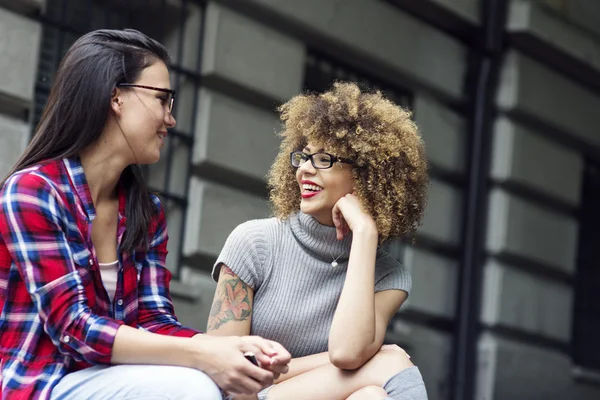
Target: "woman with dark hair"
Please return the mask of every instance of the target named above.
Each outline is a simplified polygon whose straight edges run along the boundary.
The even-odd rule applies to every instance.
[[[100,30],[86,34],[74,43],[61,63],[46,107],[33,139],[4,182],[0,191],[0,346],[2,398],[69,399],[169,398],[186,399],[221,399],[221,390],[234,394],[255,394],[287,370],[290,354],[277,343],[256,337],[211,337],[181,325],[175,317],[169,291],[170,274],[165,265],[168,239],[164,211],[159,199],[147,191],[138,165],[157,163],[167,132],[176,122],[171,113],[175,93],[171,89],[166,48],[136,30]],[[245,352],[253,352],[263,368],[256,367],[243,356]]]

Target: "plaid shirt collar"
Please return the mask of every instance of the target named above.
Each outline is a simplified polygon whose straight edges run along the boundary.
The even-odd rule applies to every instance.
[[[89,222],[93,221],[96,216],[96,212],[95,208],[87,180],[79,157],[64,158],[63,162],[65,166],[71,186],[75,188],[75,194],[79,200],[76,203],[78,212]],[[118,199],[118,237],[120,242],[125,229],[126,218],[125,214],[126,202],[126,192],[123,183],[119,182],[117,187]]]

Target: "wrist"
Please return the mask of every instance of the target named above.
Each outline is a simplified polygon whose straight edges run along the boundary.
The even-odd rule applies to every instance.
[[[184,351],[186,355],[186,361],[190,364],[187,366],[200,370],[205,371],[206,367],[206,362],[209,357],[210,342],[211,337],[205,334],[197,334],[192,337],[185,345]]]
[[[357,239],[368,241],[378,241],[378,233],[375,224],[363,224],[355,229],[352,233],[354,239],[359,238]]]

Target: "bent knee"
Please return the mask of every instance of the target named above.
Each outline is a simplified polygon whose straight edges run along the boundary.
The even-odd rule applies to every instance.
[[[384,345],[378,352],[375,357],[379,357],[383,363],[395,367],[401,368],[401,370],[414,366],[409,356],[406,351],[399,346],[395,345]]]
[[[375,355],[365,366],[368,371],[369,379],[370,384],[381,386],[391,377],[408,368],[414,366],[406,352],[398,346],[394,345],[393,346],[387,345],[381,348]]]
[[[349,397],[345,400],[379,400],[387,398],[387,393],[382,387],[376,386],[367,386],[355,392]]]

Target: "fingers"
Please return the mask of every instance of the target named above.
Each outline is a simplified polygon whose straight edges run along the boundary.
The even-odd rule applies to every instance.
[[[278,353],[273,357],[271,358],[276,362],[272,362],[272,364],[286,365],[290,362],[291,358],[291,354],[280,344],[277,342],[272,341],[268,341],[272,347]]]
[[[342,240],[348,230],[347,225],[341,207],[343,207],[344,197],[342,197],[334,206],[332,210],[332,218],[334,225],[336,229],[336,236],[338,240]]]
[[[336,230],[336,235],[338,240],[342,239],[354,229],[350,225],[354,226],[365,214],[358,198],[354,193],[348,193],[337,201],[332,210],[332,217]]]
[[[249,395],[257,393],[269,385],[265,385],[263,386],[258,382],[247,376],[239,375],[238,377],[232,378],[230,382],[224,385],[223,385],[222,389],[226,390],[229,394],[240,394]]]
[[[259,337],[249,337],[246,346],[249,350],[245,351],[252,351],[259,362],[259,366],[277,375],[286,373],[289,371],[288,364],[291,359],[291,354],[280,344],[274,341],[267,340]]]
[[[282,360],[286,365],[291,357],[287,351],[278,343],[255,336],[244,337],[244,346],[243,351],[249,351],[253,353],[261,366],[271,365]]]
[[[278,379],[278,375],[285,374],[289,372],[289,367],[287,364],[283,365],[278,364],[274,364],[269,366],[264,367],[274,373],[275,377],[274,378],[275,380]]]
[[[339,201],[334,206],[332,210],[332,218],[334,225],[336,229],[336,236],[339,241],[340,239],[341,232],[342,226],[342,215],[338,205]]]
[[[233,371],[221,387],[231,394],[243,394],[247,395],[257,393],[261,390],[273,384],[275,377],[275,373],[261,368],[253,364],[248,360],[241,355],[241,360],[236,361],[231,371]]]
[[[242,367],[241,371],[245,376],[245,377],[250,379],[254,384],[258,384],[258,389],[251,393],[255,393],[273,384],[274,378],[274,372],[256,366],[249,362]],[[256,386],[253,386],[252,389],[256,388]],[[251,388],[250,386],[247,388]]]

